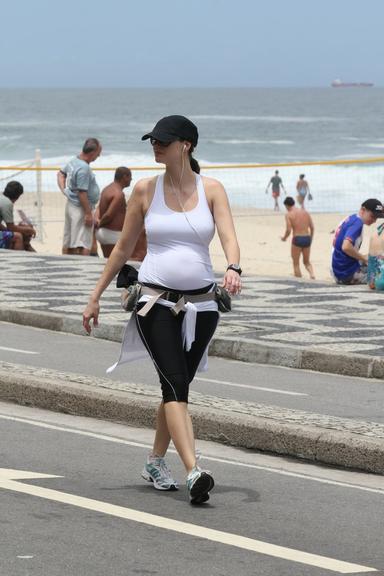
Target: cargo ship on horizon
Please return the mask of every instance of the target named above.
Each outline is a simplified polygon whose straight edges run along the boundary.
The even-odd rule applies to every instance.
[[[369,82],[344,82],[339,79],[335,79],[331,84],[331,86],[335,88],[354,87],[373,87],[374,85],[373,83]]]

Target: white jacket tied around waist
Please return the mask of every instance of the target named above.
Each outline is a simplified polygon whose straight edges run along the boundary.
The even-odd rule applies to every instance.
[[[139,282],[153,284],[166,287],[176,291],[196,290],[213,284],[215,280],[209,253],[209,245],[215,233],[215,223],[208,205],[201,176],[196,174],[196,184],[198,195],[198,205],[185,213],[172,210],[166,205],[164,195],[164,175],[157,178],[154,197],[145,217],[145,227],[148,245],[147,254],[140,268],[138,278]],[[133,314],[125,330],[119,360],[106,371],[111,372],[117,365],[145,357],[148,353],[139,336],[135,314]],[[196,316],[199,311],[218,311],[217,302],[213,299],[201,302],[186,302],[182,308],[185,313],[182,326],[183,343],[186,350],[190,349],[195,337]],[[198,371],[207,370],[207,349],[200,363]],[[175,306],[173,302],[159,298],[156,303],[171,308]],[[147,302],[153,297],[148,294],[140,297],[140,302]]]

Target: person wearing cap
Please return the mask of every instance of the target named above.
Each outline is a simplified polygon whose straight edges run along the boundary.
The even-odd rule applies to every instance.
[[[367,282],[367,268],[368,258],[359,252],[362,241],[363,225],[369,226],[375,223],[377,218],[384,217],[384,208],[381,202],[376,199],[369,199],[362,203],[359,212],[344,219],[337,229],[335,233],[333,244],[332,263],[332,271],[337,283],[342,284],[363,284]]]
[[[138,300],[125,332],[119,361],[108,370],[112,370],[119,364],[150,355],[159,376],[163,398],[158,410],[155,439],[152,452],[148,456],[141,476],[159,490],[176,490],[178,486],[164,459],[171,439],[185,467],[187,489],[191,504],[201,504],[207,501],[214,484],[213,476],[209,471],[201,469],[197,462],[193,429],[188,409],[189,386],[197,370],[206,368],[207,349],[218,322],[217,288],[209,253],[209,245],[217,229],[228,264],[221,286],[230,294],[237,295],[241,289],[240,252],[227,195],[221,183],[214,179],[201,176],[198,162],[192,154],[198,142],[198,131],[196,126],[184,116],[172,115],[161,119],[142,139],[151,141],[156,162],[165,165],[165,172],[159,176],[140,180],[135,186],[129,201],[122,233],[89,300],[83,315],[83,324],[86,331],[91,333],[91,320],[97,326],[100,296],[131,254],[143,225],[146,231],[148,248],[138,276]]]

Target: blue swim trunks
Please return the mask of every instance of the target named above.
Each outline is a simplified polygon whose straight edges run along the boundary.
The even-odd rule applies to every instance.
[[[14,233],[10,231],[0,231],[0,249],[8,249],[10,248],[11,242],[14,236]]]
[[[302,236],[294,236],[292,239],[292,243],[296,246],[302,248],[306,248],[310,246],[311,246],[312,237],[309,235],[304,235]]]

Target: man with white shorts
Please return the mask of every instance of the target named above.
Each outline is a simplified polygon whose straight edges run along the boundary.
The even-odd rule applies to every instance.
[[[120,236],[124,223],[126,208],[126,199],[124,193],[124,189],[130,186],[132,178],[131,171],[126,166],[121,166],[115,170],[114,182],[105,187],[102,191],[98,208],[96,210],[96,238],[100,244],[105,258],[109,257]],[[142,261],[145,257],[147,245],[144,229],[140,235],[130,260]]]
[[[88,138],[85,142],[81,153],[69,161],[64,168],[59,171],[57,178],[59,188],[67,198],[65,213],[65,220],[63,240],[63,254],[89,255],[92,247],[94,220],[93,213],[99,198],[100,192],[94,175],[89,165],[100,156],[102,148],[100,142],[95,138]]]

